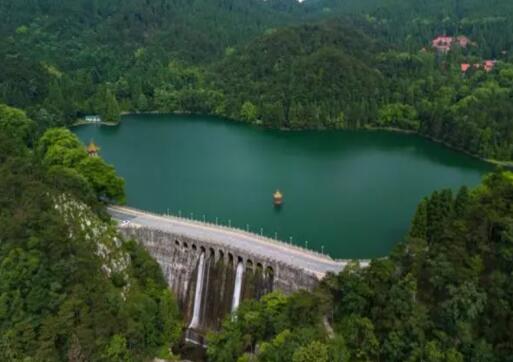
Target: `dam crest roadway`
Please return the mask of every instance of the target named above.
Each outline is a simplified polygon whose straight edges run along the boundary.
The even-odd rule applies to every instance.
[[[352,260],[333,259],[329,256],[291,244],[261,236],[244,230],[172,216],[155,214],[126,207],[112,206],[107,209],[114,219],[121,222],[120,229],[135,228],[141,228],[179,235],[190,239],[227,250],[244,250],[246,254],[252,255],[256,259],[267,260],[273,263],[288,265],[309,274],[313,274],[320,281],[328,272],[337,273],[343,270]],[[369,260],[359,260],[360,266],[365,267],[369,265]]]

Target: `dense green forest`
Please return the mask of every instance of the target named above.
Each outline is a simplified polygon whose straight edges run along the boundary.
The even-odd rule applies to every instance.
[[[226,100],[221,113],[233,118],[251,121],[261,120],[268,126],[291,128],[336,128],[369,126],[388,127],[412,130],[483,157],[510,160],[513,154],[513,65],[503,61],[491,72],[472,69],[461,75],[460,64],[468,59],[479,59],[478,55],[462,54],[462,50],[443,56],[431,51],[419,51],[411,53],[376,40],[369,35],[373,30],[359,30],[334,21],[320,25],[308,25],[280,30],[256,40],[238,54],[230,56],[220,64],[215,76],[217,89],[222,89]]]
[[[240,307],[236,317],[225,321],[222,332],[210,335],[208,353],[211,361],[284,361],[307,362],[360,361],[478,361],[513,361],[513,288],[510,282],[513,269],[513,173],[499,171],[486,177],[480,186],[472,190],[462,187],[455,196],[449,189],[436,192],[419,204],[407,240],[396,248],[389,258],[373,261],[369,268],[360,268],[356,263],[339,274],[328,276],[314,293],[301,292],[289,297],[276,293],[269,294],[260,301],[247,302]]]
[[[329,275],[314,292],[300,292],[288,297],[277,292],[242,304],[234,318],[227,318],[221,332],[209,337],[208,357],[213,361],[407,361],[509,361],[512,355],[513,291],[509,280],[513,272],[513,172],[498,171],[486,177],[481,185],[472,190],[463,187],[455,195],[449,190],[438,191],[420,202],[407,237],[388,258],[375,260],[366,269],[354,264],[338,275]],[[37,136],[37,125],[20,110],[2,105],[0,109],[0,258],[0,356],[2,360],[136,361],[158,356],[172,359],[170,349],[180,340],[181,326],[178,308],[155,261],[134,242],[120,242],[100,200],[124,200],[123,183],[100,157],[88,157],[84,147],[70,131],[62,128],[52,128]]]
[[[387,127],[415,131],[481,157],[505,160],[513,160],[512,92],[513,74],[513,4],[506,0],[497,0],[490,4],[474,0],[407,1],[403,0],[310,0],[300,3],[290,0],[147,1],[43,0],[21,1],[8,0],[0,3],[0,57],[3,67],[0,77],[0,102],[26,110],[41,130],[50,126],[71,124],[88,114],[100,114],[105,122],[118,122],[121,112],[178,112],[211,114],[273,127],[298,129],[315,128]],[[431,39],[442,34],[467,36],[471,42],[466,49],[455,48],[445,55],[431,48]],[[480,64],[485,60],[497,60],[497,66],[490,72],[473,68],[464,74],[460,70],[461,63]]]
[[[156,357],[168,358],[181,337],[181,323],[178,308],[155,261],[133,241],[121,242],[104,208],[104,202],[124,202],[124,181],[100,157],[89,157],[80,141],[66,128],[89,114],[99,114],[106,122],[118,122],[122,112],[177,112],[211,114],[268,127],[288,129],[328,129],[379,127],[416,132],[481,157],[513,161],[513,2],[470,0],[305,0],[194,0],[5,0],[0,3],[0,276],[0,360],[139,361]],[[227,319],[221,332],[209,338],[208,356],[212,361],[491,361],[513,361],[513,289],[509,281],[513,272],[513,174],[501,171],[491,174],[475,190],[439,191],[420,203],[406,241],[398,246],[389,258],[373,261],[369,269],[354,265],[338,275],[329,275],[314,293],[303,292],[287,297],[276,292],[241,306],[236,317]],[[466,36],[470,41],[468,48],[453,47],[448,53],[434,51],[430,43],[437,35]],[[481,66],[485,60],[498,60],[489,72]],[[463,62],[472,66],[462,73]]]
[[[102,159],[88,157],[85,149],[71,132],[65,129],[50,129],[39,138],[35,137],[36,125],[21,111],[0,105],[0,222],[0,343],[0,361],[136,361],[159,356],[166,358],[172,356],[170,350],[180,338],[181,322],[176,302],[169,290],[158,265],[143,248],[133,241],[121,242],[116,230],[99,199],[122,199],[124,194],[122,182]]]

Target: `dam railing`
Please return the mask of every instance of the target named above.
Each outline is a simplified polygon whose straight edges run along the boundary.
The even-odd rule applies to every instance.
[[[329,254],[310,249],[297,244],[289,243],[279,239],[272,238],[237,227],[229,225],[225,225],[219,222],[215,223],[204,220],[203,221],[178,215],[174,215],[169,213],[160,213],[152,212],[132,207],[118,206],[114,206],[114,208],[122,209],[139,213],[151,216],[153,215],[191,224],[195,224],[199,226],[205,226],[224,230],[226,231],[238,233],[247,237],[259,240],[263,242],[279,245],[285,248],[292,249],[304,253],[310,254],[333,263],[345,265],[351,262],[358,261],[363,266],[367,266],[372,261],[369,259],[334,259]]]

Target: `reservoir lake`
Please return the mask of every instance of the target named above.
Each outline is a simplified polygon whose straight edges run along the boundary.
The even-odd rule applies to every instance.
[[[287,131],[270,130],[206,116],[158,115],[132,115],[123,117],[120,125],[115,127],[88,125],[72,129],[86,145],[92,140],[101,147],[100,155],[113,165],[125,180],[128,206],[159,213],[169,213],[237,227],[327,253],[336,258],[373,258],[387,255],[393,247],[404,238],[417,205],[422,198],[441,188],[450,188],[456,191],[461,185],[476,186],[485,173],[493,169],[488,164],[415,135],[380,131]],[[273,206],[273,193],[278,189],[284,194],[284,204],[280,209]]]

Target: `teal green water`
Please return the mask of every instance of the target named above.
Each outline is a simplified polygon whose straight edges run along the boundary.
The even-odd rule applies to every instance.
[[[474,186],[491,167],[482,162],[416,136],[378,131],[320,131],[286,132],[262,129],[208,117],[160,115],[126,116],[119,127],[83,126],[73,130],[85,143],[93,139],[101,146],[101,154],[126,179],[127,205],[156,212],[169,212],[209,220],[246,228],[273,237],[277,232],[278,238],[296,243],[320,251],[324,245],[324,251],[337,258],[364,258],[384,256],[405,234],[417,204],[421,198],[440,188],[457,188],[462,185]],[[285,203],[279,211],[273,207],[272,194],[277,188],[283,192]]]

